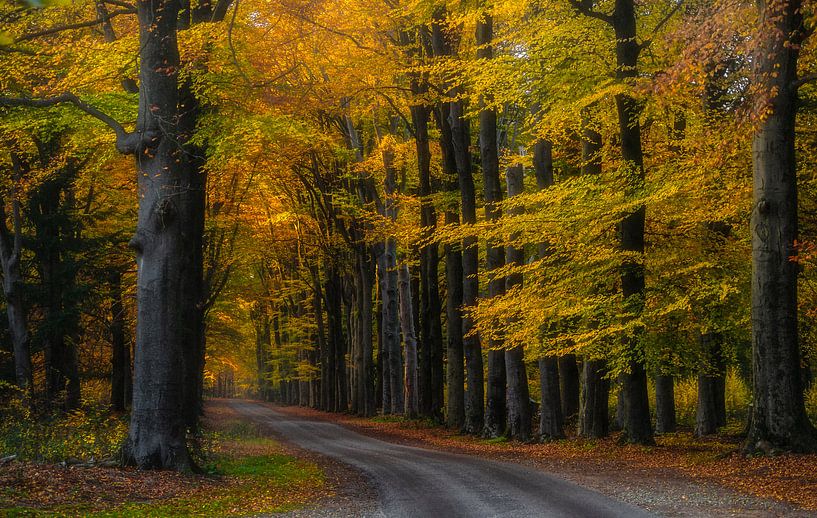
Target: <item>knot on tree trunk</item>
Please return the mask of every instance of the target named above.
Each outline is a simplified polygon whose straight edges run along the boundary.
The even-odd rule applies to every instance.
[[[165,197],[157,201],[153,211],[155,216],[155,221],[156,229],[161,231],[167,229],[175,219],[177,215],[177,209],[171,198]]]

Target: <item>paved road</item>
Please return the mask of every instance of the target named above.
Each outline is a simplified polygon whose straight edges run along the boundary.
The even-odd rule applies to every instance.
[[[370,477],[378,492],[380,511],[386,517],[472,518],[483,517],[581,517],[594,518],[617,517],[636,518],[652,516],[645,511],[615,500],[557,477],[519,465],[389,443],[359,434],[333,423],[308,420],[279,413],[266,406],[246,401],[232,401],[231,406],[246,418],[263,424],[298,446],[336,459],[359,469]]]

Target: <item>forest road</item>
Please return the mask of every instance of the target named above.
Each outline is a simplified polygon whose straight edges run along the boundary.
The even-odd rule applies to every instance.
[[[231,401],[231,406],[245,418],[263,425],[297,446],[330,457],[361,470],[370,478],[377,491],[381,516],[390,517],[469,518],[486,517],[582,517],[593,518],[616,517],[634,518],[654,516],[643,510],[618,501],[555,476],[519,465],[395,444],[362,435],[334,423],[309,420],[280,413],[264,405],[248,401]]]

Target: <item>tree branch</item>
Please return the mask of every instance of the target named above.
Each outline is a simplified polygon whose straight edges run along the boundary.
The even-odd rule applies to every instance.
[[[597,19],[609,24],[613,24],[613,16],[592,9],[592,1],[582,0],[569,0],[570,5],[580,13],[585,16]]]
[[[669,21],[678,11],[684,4],[684,0],[679,0],[667,14],[658,22],[654,28],[650,37],[646,40],[640,44],[640,49],[643,50],[647,48],[652,44],[653,38]]]
[[[101,18],[70,24],[61,25],[35,32],[22,35],[13,41],[16,43],[33,40],[41,37],[65,31],[94,26],[107,21]],[[107,15],[108,20],[116,16],[124,14],[135,14],[136,10],[133,8],[114,10]]]
[[[812,82],[817,81],[817,73],[811,73],[801,77],[795,81],[791,82],[791,89],[796,90],[802,86],[808,83]]]
[[[55,106],[61,104],[72,104],[77,108],[89,115],[101,121],[113,130],[116,136],[116,149],[123,154],[135,154],[143,144],[156,144],[160,138],[160,134],[156,132],[127,132],[122,125],[112,117],[93,106],[86,103],[70,92],[64,94],[52,97],[39,99],[6,97],[0,95],[0,107],[35,107],[42,108]]]

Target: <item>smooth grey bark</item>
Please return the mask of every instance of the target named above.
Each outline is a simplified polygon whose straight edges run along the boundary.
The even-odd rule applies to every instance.
[[[408,265],[404,262],[399,266],[398,275],[400,321],[405,354],[405,383],[404,412],[407,417],[413,418],[419,415],[418,373],[417,354],[417,344],[414,325],[411,283],[411,277]]]
[[[468,313],[467,308],[475,307],[479,294],[478,265],[478,245],[476,236],[468,236],[462,240],[463,307],[467,310],[462,317],[462,325],[463,347],[466,365],[465,418],[463,429],[466,433],[479,434],[484,426],[484,380],[483,359],[479,335],[472,333],[474,326],[473,317]],[[476,224],[476,200],[470,152],[470,123],[465,116],[464,101],[459,100],[450,102],[449,122],[452,134],[452,141],[458,175],[462,217],[462,224]]]
[[[580,391],[579,371],[576,356],[573,354],[569,354],[559,357],[558,362],[559,379],[562,413],[566,420],[571,420],[576,418],[579,409]]]
[[[762,38],[758,43],[753,73],[762,94],[769,96],[766,117],[760,122],[752,142],[753,170],[753,209],[751,217],[752,250],[752,276],[753,402],[750,427],[745,448],[750,451],[760,449],[767,443],[782,449],[807,452],[817,450],[817,435],[805,412],[800,366],[801,358],[798,336],[797,287],[798,263],[791,259],[797,256],[798,208],[795,145],[795,122],[798,104],[797,85],[797,65],[801,40],[805,34],[800,0],[790,0],[782,2],[759,1]]]
[[[719,427],[726,425],[725,402],[725,361],[722,348],[723,336],[717,332],[711,331],[702,334],[700,338],[701,352],[702,356],[699,366],[697,384],[698,390],[697,394],[696,419],[694,432],[696,436],[702,436],[715,434]]]
[[[465,422],[464,385],[465,379],[461,308],[463,297],[462,259],[461,250],[457,243],[445,243],[444,248],[446,288],[446,355],[447,359],[446,374],[447,398],[446,423],[449,428],[461,429]],[[450,125],[450,102],[439,102],[435,110],[435,116],[440,134],[440,147],[442,158],[442,166],[446,181],[445,189],[452,194],[458,191],[458,178],[452,131]],[[451,45],[445,27],[445,7],[439,7],[434,10],[432,26],[432,49],[435,57],[444,57],[451,54]],[[458,225],[460,220],[457,202],[451,202],[445,209],[444,220],[446,225]]]
[[[540,406],[539,435],[542,440],[564,438],[564,415],[562,411],[560,381],[560,375],[557,357],[547,356],[538,360],[540,383]],[[552,143],[546,140],[539,140],[534,144],[533,155],[533,163],[538,191],[546,189],[554,184],[552,148]],[[538,245],[537,255],[542,259],[548,255],[548,243],[544,242]],[[509,197],[511,191],[509,183]]]
[[[195,244],[188,232],[195,223],[191,220],[187,160],[178,135],[179,106],[178,73],[180,65],[177,41],[178,3],[167,0],[141,0],[137,5],[140,33],[140,100],[136,134],[143,137],[134,151],[137,163],[139,205],[137,231],[130,244],[135,251],[138,265],[137,288],[138,309],[134,369],[134,391],[129,435],[123,449],[123,459],[126,464],[134,464],[143,469],[164,468],[188,471],[193,467],[185,444],[184,397],[184,356],[186,343],[198,336],[191,326],[187,312],[190,281],[186,276],[195,271],[189,263],[190,251]]]
[[[357,389],[359,403],[358,413],[366,417],[372,416],[376,414],[374,391],[374,386],[372,378],[373,368],[373,322],[372,293],[374,277],[370,251],[367,246],[359,245],[356,255],[358,269],[356,277],[356,285],[357,313],[359,341],[359,358],[356,365]]]
[[[420,358],[419,362],[420,396],[420,411],[423,415],[440,419],[442,415],[443,399],[443,355],[441,317],[441,303],[439,291],[439,248],[437,242],[430,242],[420,248],[420,303],[418,308],[420,313]],[[430,240],[437,223],[437,216],[435,208],[430,197],[433,193],[430,169],[431,154],[429,144],[428,126],[430,111],[426,105],[411,105],[411,118],[414,129],[414,137],[417,156],[421,205],[420,218],[422,240]],[[416,76],[412,81],[411,87],[414,94],[420,96],[427,94],[428,86]]]
[[[383,271],[381,273],[385,279],[386,292],[382,294],[384,309],[384,340],[388,350],[387,357],[389,364],[389,391],[391,398],[390,406],[392,413],[402,413],[405,407],[403,376],[404,376],[403,359],[400,342],[399,290],[398,283],[397,252],[397,243],[395,237],[389,237],[385,244]],[[397,192],[396,178],[397,174],[393,162],[394,158],[393,151],[389,149],[383,149],[383,156],[384,167],[386,174],[384,187],[386,196],[385,205],[386,216],[393,220],[397,218],[397,210],[396,203],[394,198]]]
[[[622,375],[622,393],[625,406],[624,436],[627,442],[641,444],[654,444],[647,391],[647,375],[641,353],[640,332],[633,336],[625,338],[628,358],[628,368]],[[640,108],[637,100],[626,94],[617,94],[615,98],[617,107],[621,156],[630,178],[631,188],[638,189],[644,182],[644,171],[640,124]],[[637,41],[635,0],[616,0],[611,22],[616,38],[616,79],[622,82],[632,81],[638,74],[637,64],[641,48]],[[643,310],[645,291],[645,276],[643,262],[627,261],[622,265],[621,278],[621,288],[627,309],[635,318]],[[622,250],[643,255],[645,250],[644,241],[646,208],[642,205],[624,217],[619,226],[620,244]]]
[[[383,249],[378,256],[377,260],[378,274],[378,287],[380,291],[380,340],[379,344],[380,381],[382,393],[381,398],[382,414],[387,415],[392,413],[391,380],[389,355],[392,348],[389,341],[395,338],[386,334],[391,332],[387,327],[387,323],[390,322],[390,316],[386,313],[390,310],[389,306],[390,294],[388,291],[388,269],[386,255],[386,245],[384,244]]]
[[[480,100],[481,106],[479,114],[479,139],[480,161],[483,179],[483,190],[485,217],[486,221],[495,221],[501,217],[502,186],[500,181],[497,136],[497,116],[495,108],[484,106],[492,100],[483,96]],[[505,353],[502,340],[492,338],[487,341],[487,384],[484,420],[482,435],[486,437],[496,437],[505,431],[506,407],[506,376]],[[477,22],[476,28],[477,58],[483,60],[493,59],[493,20],[490,14],[483,12]],[[505,260],[503,247],[490,240],[486,244],[486,272],[504,267]],[[487,291],[487,298],[497,297],[505,293],[505,278],[497,277],[489,279]]]
[[[529,441],[531,437],[531,407],[527,373],[524,358],[524,348],[521,344],[505,350],[505,362],[507,386],[507,426],[505,432],[508,437],[522,441]],[[520,195],[524,192],[523,168],[520,164],[506,168],[506,179],[508,198]],[[505,264],[519,266],[524,265],[524,248],[512,246],[506,246],[505,251]],[[506,288],[510,290],[523,283],[523,275],[517,272],[509,275],[505,278]],[[513,214],[521,214],[522,208],[509,212]]]
[[[606,437],[609,433],[609,397],[610,383],[607,377],[607,368],[605,359],[593,359],[586,356],[582,362],[578,429],[579,435],[588,438],[599,438]],[[582,175],[600,175],[602,163],[600,154],[603,146],[602,137],[592,126],[587,113],[582,113]]]
[[[599,438],[606,437],[609,433],[609,381],[607,377],[606,361],[602,360],[585,359],[582,366],[582,377],[579,422],[579,435],[588,438]]]
[[[2,282],[14,358],[15,382],[23,392],[24,397],[29,398],[33,395],[33,376],[27,318],[22,292],[24,283],[20,266],[22,255],[22,222],[21,207],[16,185],[21,181],[23,165],[16,154],[12,152],[12,186],[10,194],[12,228],[9,230],[6,220],[6,201],[0,195],[0,264],[3,276]]]
[[[674,376],[670,374],[660,374],[655,377],[656,403],[656,426],[655,431],[658,433],[671,433],[675,432],[677,427],[676,416],[674,390]]]

